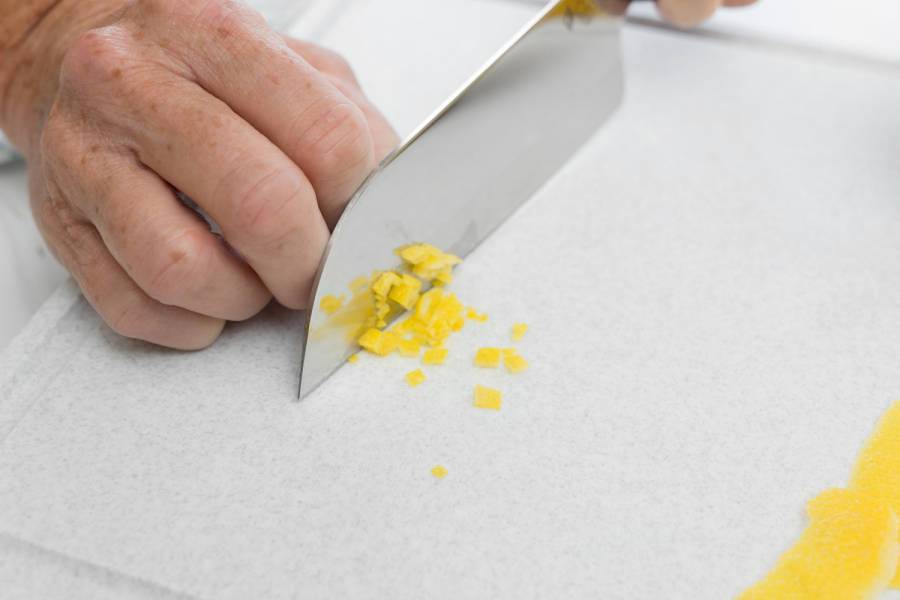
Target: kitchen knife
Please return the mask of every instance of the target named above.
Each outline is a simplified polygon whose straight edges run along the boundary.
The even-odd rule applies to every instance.
[[[368,314],[348,309],[331,316],[318,308],[322,297],[348,295],[348,284],[375,271],[397,268],[399,260],[393,251],[404,244],[427,242],[463,258],[541,187],[586,142],[617,107],[624,92],[618,18],[605,13],[593,0],[553,0],[504,46],[368,177],[353,196],[333,232],[319,269],[306,318],[298,397],[305,397],[358,350],[355,338]]]

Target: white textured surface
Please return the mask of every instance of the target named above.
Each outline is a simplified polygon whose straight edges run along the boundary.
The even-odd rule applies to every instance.
[[[900,390],[900,267],[900,177],[895,160],[900,152],[900,80],[894,70],[861,68],[633,29],[625,37],[630,85],[625,108],[588,148],[464,264],[455,287],[464,299],[492,314],[487,325],[470,324],[450,345],[452,361],[414,391],[401,381],[410,362],[366,360],[342,370],[304,403],[293,403],[297,319],[279,310],[230,330],[210,351],[184,356],[124,341],[110,334],[82,300],[57,306],[13,347],[0,392],[0,530],[40,546],[200,597],[335,597],[448,598],[491,597],[719,598],[731,596],[760,575],[803,526],[803,502],[825,487],[844,484],[855,454],[878,416]],[[532,323],[522,349],[534,367],[516,378],[474,371],[466,365],[476,344],[503,343],[510,322]],[[472,409],[468,400],[474,381],[498,384],[505,392],[504,410],[495,414]],[[434,481],[427,470],[438,461],[451,470],[445,481]]]
[[[758,0],[753,6],[720,11],[701,28],[707,30],[753,36],[795,43],[821,49],[845,52],[900,64],[900,4],[894,0],[856,0],[849,2],[842,0]],[[656,16],[656,10],[647,3],[638,3],[631,7],[630,13],[642,16]]]
[[[26,170],[22,162],[0,165],[0,292],[0,351],[23,328],[37,309],[66,277],[65,271],[61,268],[49,252],[34,223],[29,206]]]

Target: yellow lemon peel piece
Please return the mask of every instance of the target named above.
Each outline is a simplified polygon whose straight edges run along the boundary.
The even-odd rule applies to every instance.
[[[893,574],[900,556],[900,519],[883,501],[851,489],[832,489],[824,492],[809,502],[807,509],[810,522],[795,544],[781,556],[776,566],[760,581],[741,594],[738,600],[807,599],[868,599],[884,589]]]
[[[513,341],[520,341],[524,336],[528,330],[528,325],[524,323],[517,323],[512,326],[512,330],[511,335]]]
[[[411,387],[415,387],[419,385],[425,381],[426,377],[424,373],[421,369],[417,369],[406,374],[405,378],[407,382]]]
[[[503,353],[503,363],[508,372],[513,374],[521,372],[528,368],[528,361],[516,352],[514,351],[510,353],[506,352]]]
[[[347,362],[352,364],[358,362],[359,358],[359,357],[358,353],[355,353],[347,358]]]
[[[431,473],[435,478],[440,479],[444,478],[448,474],[448,470],[444,466],[440,465],[436,465],[431,469]]]
[[[412,244],[398,248],[397,253],[415,275],[429,282],[437,280],[441,283],[448,283],[452,279],[451,272],[452,268],[460,263],[461,259],[451,254],[445,253],[430,244]]]
[[[501,358],[501,348],[484,347],[477,350],[475,355],[474,362],[475,365],[482,368],[495,368],[499,366]]]
[[[374,328],[369,328],[358,340],[358,344],[370,352],[380,356],[387,356],[397,349],[400,342],[400,338],[396,333],[389,331],[384,331]]]
[[[423,364],[428,365],[439,365],[443,364],[448,353],[448,349],[441,347],[436,348],[429,348],[424,352],[422,360]]]
[[[880,419],[876,429],[860,453],[851,476],[850,487],[884,502],[891,507],[896,514],[900,515],[900,402],[894,402]],[[900,587],[900,568],[891,580],[891,587]]]
[[[392,300],[407,310],[411,310],[415,305],[419,298],[422,282],[418,279],[407,274],[403,274],[399,282],[395,283],[389,291],[388,298]]]
[[[500,410],[502,401],[500,391],[486,386],[476,385],[474,392],[474,407],[495,410]]]
[[[400,275],[392,271],[385,271],[377,275],[373,280],[371,288],[374,295],[381,298],[386,298],[394,285],[400,283],[401,279]]]
[[[322,311],[329,315],[333,314],[340,309],[343,304],[345,299],[343,295],[339,296],[329,295],[322,296],[319,306]]]
[[[472,307],[467,307],[466,312],[466,318],[476,321],[481,322],[486,322],[488,319],[488,315],[485,313],[480,313]]]
[[[401,355],[407,357],[417,357],[419,356],[421,344],[418,340],[401,338],[399,342],[398,348]]]

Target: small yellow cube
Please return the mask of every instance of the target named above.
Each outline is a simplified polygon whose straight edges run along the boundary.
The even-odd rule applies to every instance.
[[[406,339],[400,338],[398,349],[401,355],[407,357],[416,357],[419,355],[421,343],[415,339]]]
[[[468,307],[467,310],[466,315],[468,319],[477,321],[484,322],[488,320],[488,315],[485,313],[480,313],[476,311],[473,307]]]
[[[520,355],[516,353],[512,353],[510,354],[504,354],[503,359],[503,363],[508,372],[515,374],[523,371],[528,368],[528,361]]]
[[[392,332],[384,332],[374,328],[369,328],[358,340],[358,344],[367,350],[379,356],[386,356],[392,353],[396,349],[399,344],[399,336]]]
[[[400,281],[394,284],[391,288],[388,297],[395,302],[403,307],[407,310],[411,310],[415,305],[418,300],[422,284],[420,280],[408,274],[403,274]]]
[[[417,369],[406,374],[405,378],[407,382],[411,387],[415,387],[419,385],[425,381],[426,377],[422,370]]]
[[[448,473],[447,469],[441,465],[436,465],[431,469],[431,473],[435,478],[440,479],[444,478]]]
[[[347,362],[352,364],[358,362],[359,358],[359,357],[358,353],[353,354],[347,358]]]
[[[372,284],[372,291],[377,297],[386,298],[392,287],[401,282],[401,277],[396,273],[392,271],[386,271],[379,274]]]
[[[474,393],[474,406],[479,408],[495,410],[499,411],[501,407],[501,391],[486,386],[476,385]]]
[[[330,315],[340,309],[344,301],[344,296],[337,297],[333,295],[325,295],[321,300],[319,305],[321,310],[327,314]]]
[[[443,347],[438,347],[436,348],[430,348],[425,351],[423,355],[423,364],[428,365],[439,365],[444,363],[448,353],[447,349]]]
[[[512,328],[512,337],[513,341],[520,341],[528,330],[528,325],[524,323],[515,323]]]
[[[442,285],[449,285],[453,280],[453,276],[450,267],[443,269],[438,273],[434,279],[435,284]]]
[[[484,368],[495,368],[499,366],[501,358],[501,350],[498,348],[484,347],[477,350],[474,361],[476,366]]]

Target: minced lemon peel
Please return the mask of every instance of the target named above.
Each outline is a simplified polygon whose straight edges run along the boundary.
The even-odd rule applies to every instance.
[[[320,309],[327,314],[330,315],[339,310],[343,304],[345,299],[343,295],[339,296],[340,297],[328,294],[323,297],[320,302]]]
[[[474,392],[474,407],[495,410],[500,410],[502,401],[500,391],[486,386],[476,385]]]
[[[421,369],[417,369],[406,374],[405,378],[407,382],[411,387],[415,387],[422,383],[427,379],[424,373]]]
[[[359,355],[360,354],[357,353],[353,354],[347,358],[347,362],[353,364],[351,363],[356,363],[359,359]]]
[[[440,479],[444,478],[448,473],[447,469],[441,465],[436,465],[431,469],[431,473],[435,478]]]
[[[444,363],[448,353],[448,349],[441,347],[437,348],[429,348],[424,353],[422,359],[423,364],[428,365],[440,365]]]
[[[400,338],[396,333],[389,331],[384,331],[374,328],[370,328],[359,338],[358,342],[360,346],[373,353],[380,356],[387,356],[397,349],[400,343]]]
[[[427,281],[432,282],[437,279],[441,283],[449,283],[452,279],[451,272],[453,267],[460,263],[461,259],[454,255],[446,253],[429,244],[420,243],[404,246],[397,250],[397,254],[410,268],[415,275]]]
[[[832,489],[824,492],[809,502],[807,509],[810,522],[794,546],[784,553],[773,570],[763,579],[740,595],[737,600],[758,600],[789,599],[804,600],[827,599],[869,599],[884,589],[893,574],[900,556],[900,520],[887,504],[878,499],[852,489]]]
[[[504,366],[509,373],[515,374],[523,371],[528,368],[528,362],[525,358],[518,354],[515,349],[504,349],[503,354],[503,362]],[[513,350],[510,352],[507,350]]]
[[[451,333],[462,328],[465,321],[463,305],[454,294],[446,292],[436,287],[423,294],[421,290],[425,281],[434,284],[451,282],[451,269],[462,261],[458,257],[443,252],[429,244],[414,244],[398,248],[397,253],[413,274],[391,271],[376,273],[370,278],[369,290],[371,294],[374,310],[366,328],[358,340],[360,346],[380,356],[385,356],[397,349],[405,356],[416,357],[422,344],[437,349]],[[386,327],[388,318],[397,307],[409,312],[409,316],[390,332],[384,332],[381,337],[376,333]],[[431,353],[432,360],[440,353]],[[353,285],[360,286],[359,281],[355,281]]]
[[[501,357],[501,348],[484,347],[477,350],[474,360],[474,364],[479,367],[486,368],[495,368],[500,365]]]
[[[467,307],[466,312],[466,318],[472,320],[480,322],[486,322],[488,319],[488,315],[485,313],[480,313],[472,307]]]
[[[512,326],[512,330],[511,335],[513,341],[520,341],[524,336],[528,330],[528,325],[524,323],[517,323]]]
[[[418,357],[420,353],[421,343],[415,339],[410,339],[400,338],[398,348],[401,355],[407,357]]]

